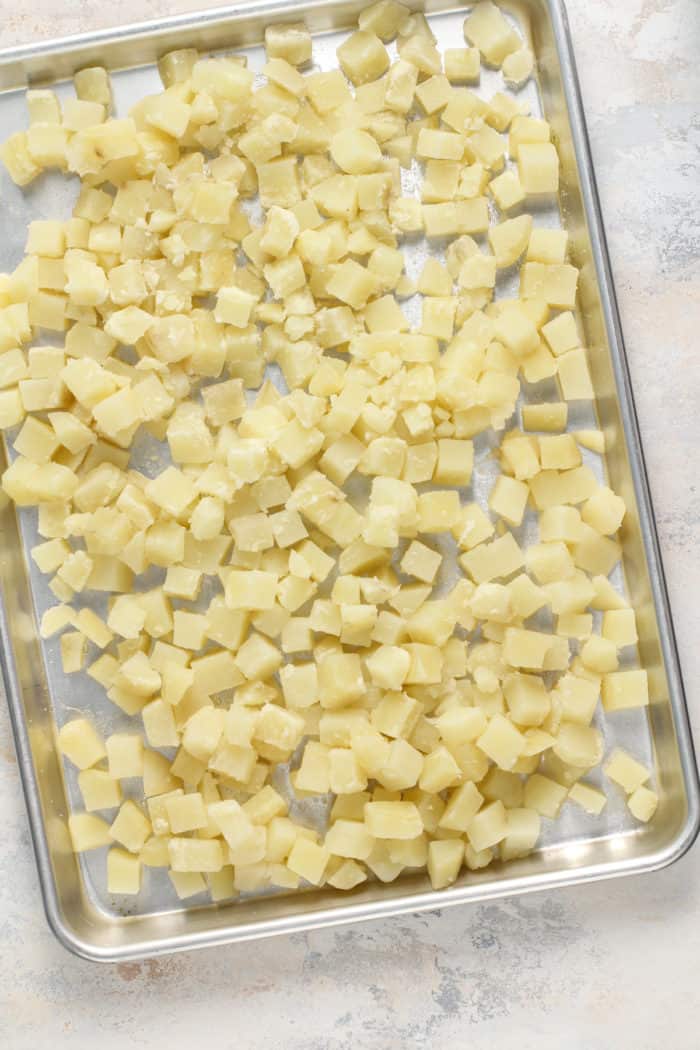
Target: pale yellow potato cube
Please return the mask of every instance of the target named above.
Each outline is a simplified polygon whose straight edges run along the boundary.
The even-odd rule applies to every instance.
[[[84,68],[74,74],[74,83],[76,94],[79,99],[100,103],[109,111],[112,99],[111,92],[111,86],[108,73],[103,67],[96,66]]]
[[[358,860],[366,860],[374,846],[375,840],[363,823],[357,821],[340,819],[335,821],[327,833],[324,842],[324,847],[336,856]]]
[[[583,782],[577,782],[570,788],[568,797],[588,813],[592,815],[598,816],[606,806],[607,800],[605,794],[592,786]]]
[[[586,668],[599,674],[616,671],[618,664],[617,648],[611,641],[594,635],[583,644],[580,653],[581,661]],[[635,706],[643,706],[643,700]],[[614,680],[613,690],[617,684],[617,680]]]
[[[602,758],[603,748],[601,733],[593,727],[574,723],[562,722],[560,727],[552,750],[565,764],[578,768],[589,769],[598,764]]]
[[[87,813],[74,813],[68,816],[68,824],[73,850],[77,853],[99,848],[111,844],[110,826],[100,817]]]
[[[200,893],[205,892],[207,884],[202,874],[198,872],[176,872],[171,870],[168,874],[179,899],[187,899]]]
[[[309,31],[303,22],[268,25],[265,30],[265,46],[268,59],[279,58],[294,66],[301,66],[310,60],[312,52],[312,40]]]
[[[278,578],[276,574],[254,570],[232,570],[226,579],[225,592],[226,605],[231,609],[254,610],[270,609],[274,607],[278,584]]]
[[[319,885],[323,882],[326,869],[331,855],[329,849],[319,845],[307,838],[298,837],[287,859],[287,865],[290,870],[313,885]]]
[[[478,747],[502,769],[511,770],[524,750],[525,742],[522,733],[503,715],[495,714],[490,720],[487,728],[476,741]]]
[[[253,308],[256,302],[256,297],[236,285],[218,289],[216,308],[214,314],[216,321],[231,325],[237,328],[244,328],[248,325]]]
[[[400,563],[402,571],[408,575],[412,575],[428,584],[433,582],[442,562],[442,555],[438,552],[414,539],[407,549]]]
[[[363,675],[360,655],[349,653],[331,653],[323,658],[318,667],[319,699],[322,707],[330,709],[342,707],[362,698],[366,692],[366,686]]]
[[[172,837],[168,844],[170,864],[173,872],[217,872],[223,867],[225,858],[223,849],[220,841],[216,839],[197,839]]]
[[[444,61],[445,75],[449,81],[455,83],[478,82],[480,74],[480,54],[477,46],[467,48],[447,48],[444,52]]]
[[[566,401],[577,400],[594,400],[595,394],[587,362],[586,349],[580,348],[564,354],[558,358],[558,364],[557,374],[563,397]]]
[[[539,726],[544,722],[551,710],[551,703],[546,689],[541,679],[533,675],[513,674],[504,679],[503,689],[511,718],[520,726]]]
[[[483,807],[472,819],[467,828],[467,835],[469,842],[474,849],[478,851],[487,849],[502,841],[508,833],[507,812],[503,804],[499,799]]]
[[[521,184],[526,195],[534,195],[556,193],[559,187],[559,158],[556,148],[551,142],[535,143],[528,143],[522,142],[518,147],[518,173]]]
[[[605,436],[603,432],[599,430],[589,429],[591,430],[580,430],[574,432],[574,436],[579,445],[592,451],[602,455],[605,451],[606,447]]]
[[[519,36],[496,5],[489,0],[481,0],[475,7],[464,22],[464,38],[478,48],[488,64],[494,66],[500,66],[506,57],[519,49],[521,42]]]
[[[83,668],[86,653],[87,641],[86,637],[79,631],[65,632],[60,639],[60,646],[62,670],[66,674],[70,674],[78,672]]]
[[[131,800],[126,800],[122,805],[115,819],[109,829],[109,833],[113,839],[132,853],[138,853],[141,848],[152,833],[151,824],[137,804]]]
[[[259,681],[268,677],[278,669],[282,662],[282,657],[277,647],[270,642],[260,634],[252,634],[239,650],[236,659],[236,665],[246,678],[251,681]]]
[[[644,786],[639,786],[630,795],[627,801],[628,807],[635,818],[643,822],[648,822],[653,816],[658,806],[658,796],[655,792]]]
[[[527,247],[532,232],[532,217],[528,215],[522,215],[515,218],[505,220],[488,228],[488,237],[489,243],[499,268],[505,268],[515,264]]]
[[[85,770],[102,760],[107,754],[102,738],[87,719],[78,718],[66,723],[58,733],[58,743],[63,754],[81,770]]]
[[[361,883],[366,881],[367,875],[363,868],[353,860],[347,860],[329,874],[326,880],[328,884],[339,890],[350,890]]]
[[[119,848],[114,848],[109,851],[107,858],[107,888],[109,893],[116,894],[134,895],[140,892],[142,863],[139,857]]]
[[[632,609],[607,610],[603,615],[601,633],[603,637],[613,642],[618,648],[637,644],[638,637],[635,614]]]
[[[649,695],[648,676],[646,670],[642,669],[613,671],[604,675],[602,685],[602,698],[603,708],[608,712],[648,706],[649,702]]]
[[[423,823],[419,812],[414,803],[399,801],[374,801],[366,803],[364,811],[367,829],[374,838],[383,839],[415,839],[423,833]]]
[[[170,830],[174,835],[203,828],[207,826],[207,813],[202,796],[198,791],[190,794],[172,795],[164,801]]]
[[[499,475],[489,497],[489,507],[493,512],[501,517],[511,525],[516,526],[522,523],[523,518],[529,494],[529,486],[523,482],[505,475]]]
[[[533,809],[542,815],[554,820],[567,796],[567,788],[548,777],[535,773],[526,780],[524,791],[524,801],[527,808]]]
[[[522,87],[531,76],[534,68],[534,57],[530,48],[522,47],[506,56],[502,64],[502,70],[506,83],[513,87],[518,88]]]
[[[438,823],[440,828],[461,832],[466,832],[474,817],[479,810],[484,800],[482,795],[472,782],[467,782],[456,788],[451,792],[447,805]]]
[[[604,773],[612,780],[626,791],[629,796],[649,779],[651,773],[644,765],[620,748],[615,748],[603,766]]]
[[[522,415],[523,427],[527,430],[550,431],[559,431],[566,428],[568,413],[568,405],[564,402],[554,402],[526,405],[522,405]]]
[[[336,52],[341,68],[348,78],[356,85],[364,84],[377,79],[387,70],[390,64],[390,58],[380,39],[371,32],[363,30],[358,30],[349,37],[338,47]]]
[[[457,878],[464,860],[465,844],[461,839],[447,839],[443,840],[434,840],[429,843],[427,865],[428,873],[433,889],[442,889],[454,883]]]
[[[121,733],[115,733],[108,737],[105,744],[109,773],[113,779],[119,779],[142,776],[144,769],[144,756],[143,741],[141,737],[135,734]]]

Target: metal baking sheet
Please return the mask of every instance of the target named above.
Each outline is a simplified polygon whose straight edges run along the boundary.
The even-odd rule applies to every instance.
[[[624,497],[629,509],[623,532],[624,556],[614,580],[636,609],[640,635],[639,662],[650,672],[651,707],[597,720],[607,748],[621,744],[653,767],[661,804],[650,825],[636,826],[620,795],[610,791],[607,809],[596,819],[568,803],[555,823],[546,820],[539,850],[528,858],[473,873],[465,870],[452,888],[434,893],[425,874],[406,874],[390,885],[370,882],[349,894],[312,889],[285,894],[245,895],[234,902],[213,905],[204,896],[179,903],[164,869],[146,869],[142,892],[133,899],[107,895],[105,850],[73,856],[65,822],[71,807],[82,808],[74,769],[64,769],[55,747],[55,729],[76,711],[88,708],[105,734],[126,727],[130,721],[107,700],[99,686],[84,675],[63,676],[57,639],[41,643],[36,627],[41,614],[55,599],[25,553],[37,540],[35,512],[4,509],[0,517],[0,636],[3,670],[47,915],[54,932],[71,951],[94,960],[119,960],[455,904],[655,869],[675,861],[693,842],[700,820],[697,774],[663,577],[564,9],[560,0],[516,0],[501,5],[534,49],[539,74],[517,96],[552,122],[562,161],[560,206],[536,210],[535,223],[569,229],[571,259],[581,269],[579,305],[597,396],[596,408],[576,406],[570,413],[570,430],[600,425],[606,434],[607,461],[584,450],[584,461]],[[62,98],[73,94],[69,78],[76,69],[99,61],[111,70],[117,112],[125,112],[136,99],[161,88],[154,61],[173,47],[197,46],[202,52],[244,53],[256,72],[264,64],[263,30],[271,22],[305,19],[314,35],[314,69],[335,68],[335,50],[367,1],[314,0],[305,4],[254,2],[0,53],[0,119],[4,136],[26,126],[25,87],[51,84]],[[48,174],[22,192],[1,172],[0,207],[5,233],[0,249],[0,270],[8,270],[21,260],[27,223],[36,218],[69,217],[78,181]],[[426,12],[441,50],[462,39],[462,23],[471,6],[432,1],[407,5]],[[479,436],[471,497],[484,503],[498,469],[490,453],[497,437]],[[426,255],[441,253],[421,239],[402,244],[409,276],[418,275]],[[151,474],[162,469],[161,450],[151,445],[135,450],[133,463]],[[300,818],[322,826],[329,802],[321,799],[301,804]],[[532,386],[523,384],[521,403],[556,397],[552,380]],[[483,69],[477,92],[487,98],[504,87],[501,72]],[[420,174],[417,167],[402,173],[404,194],[414,193]],[[536,538],[533,513],[523,523],[520,539]],[[411,322],[419,319],[420,296],[404,305]],[[513,295],[512,277],[499,281],[497,296]]]

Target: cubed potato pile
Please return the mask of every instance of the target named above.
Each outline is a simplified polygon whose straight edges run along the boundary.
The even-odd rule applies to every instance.
[[[0,280],[0,420],[14,452],[1,486],[18,507],[36,507],[41,541],[30,553],[57,600],[40,622],[43,638],[58,635],[65,674],[87,673],[130,721],[131,729],[104,738],[88,710],[59,729],[61,751],[76,768],[85,808],[68,821],[76,851],[108,847],[108,890],[137,894],[145,867],[166,867],[181,899],[206,891],[217,901],[272,886],[290,891],[302,883],[350,890],[371,876],[388,883],[406,869],[426,868],[435,889],[451,885],[462,872],[524,856],[536,847],[542,818],[555,819],[567,798],[596,816],[606,796],[583,778],[603,760],[603,737],[593,718],[648,704],[647,676],[628,657],[637,640],[635,615],[607,578],[620,559],[625,503],[583,461],[582,450],[605,451],[600,430],[566,432],[569,406],[595,396],[576,312],[578,270],[567,258],[567,232],[541,227],[527,210],[559,190],[559,157],[550,126],[505,90],[486,100],[473,91],[483,61],[517,88],[533,71],[532,53],[494,3],[480,2],[464,21],[464,45],[439,53],[427,20],[390,0],[368,7],[337,51],[337,69],[314,69],[311,36],[302,23],[267,28],[267,63],[257,80],[241,58],[174,51],[159,62],[164,89],[115,116],[106,70],[90,68],[75,74],[76,97],[61,105],[49,89],[28,91],[29,128],[6,141],[1,154],[13,180],[24,187],[49,167],[80,176],[81,186],[71,219],[31,222],[23,262]],[[618,750],[604,766],[639,820],[649,820],[657,804],[643,764]],[[494,432],[500,473],[484,506],[471,493],[475,437]],[[332,796],[328,829],[322,835],[292,817],[281,768],[290,762],[293,797]],[[154,477],[130,450],[145,433],[167,448],[170,463]],[[401,244],[425,238],[431,251],[416,282],[408,278]],[[493,297],[499,279],[520,266],[517,298]],[[418,164],[420,196],[402,192],[402,171]],[[523,545],[524,516],[538,517],[538,543]],[[539,382],[556,379],[558,400],[532,398]],[[420,324],[410,324],[402,303],[423,303]]]

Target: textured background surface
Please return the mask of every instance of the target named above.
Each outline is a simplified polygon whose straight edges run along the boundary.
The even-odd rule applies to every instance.
[[[656,875],[464,909],[145,962],[102,968],[70,957],[53,939],[43,917],[5,708],[0,704],[0,1045],[10,1050],[45,1050],[59,1046],[99,1049],[210,1046],[215,1050],[247,1050],[260,1043],[275,1050],[400,1050],[416,1046],[439,1050],[456,1042],[473,1050],[562,1050],[696,1050],[700,1036],[700,994],[696,970],[700,952],[700,846],[668,871]],[[700,87],[700,4],[691,0],[568,0],[573,36],[689,699],[696,726],[700,726],[700,611],[700,506],[696,451],[700,445],[700,368],[695,341],[700,324]],[[26,5],[0,0],[1,46],[196,8],[197,0],[32,0]]]

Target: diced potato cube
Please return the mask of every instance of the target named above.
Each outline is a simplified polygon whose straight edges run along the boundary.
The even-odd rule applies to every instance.
[[[612,780],[626,791],[630,795],[648,780],[650,775],[649,770],[641,763],[635,759],[621,748],[616,748],[611,754],[603,767],[605,774]]]
[[[364,84],[377,79],[387,70],[390,64],[390,58],[380,39],[372,33],[365,30],[358,30],[345,40],[337,49],[337,55],[341,68],[348,78],[356,85]]]
[[[373,801],[365,804],[365,823],[370,834],[374,837],[380,839],[414,839],[423,833],[423,824],[419,812],[414,803],[398,801]]]
[[[507,56],[518,50],[521,43],[518,35],[496,5],[489,0],[482,0],[473,10],[464,23],[464,38],[479,49],[488,65],[500,66]]]
[[[433,889],[441,889],[455,882],[457,878],[464,859],[465,846],[461,839],[446,839],[444,840],[434,840],[429,843],[427,868]]]
[[[646,670],[642,669],[633,670],[613,671],[604,675],[602,686],[602,701],[604,709],[609,712],[647,706],[649,702],[648,676]]]
[[[587,812],[596,816],[600,814],[607,804],[607,799],[604,793],[583,782],[577,782],[570,788],[568,797]]]
[[[73,849],[78,853],[95,849],[111,844],[110,826],[100,817],[87,813],[72,813],[68,819],[68,823]]]
[[[636,790],[632,792],[627,801],[628,807],[635,818],[643,822],[648,822],[653,816],[656,811],[658,804],[658,797],[656,793],[644,786],[639,786]]]
[[[151,823],[145,816],[139,806],[133,800],[127,800],[122,805],[118,814],[109,829],[109,833],[113,839],[132,853],[137,853],[152,833]]]
[[[140,858],[125,850],[114,848],[109,851],[107,858],[107,884],[108,892],[112,894],[121,894],[134,895],[140,891],[141,883],[141,874],[142,864]]]

